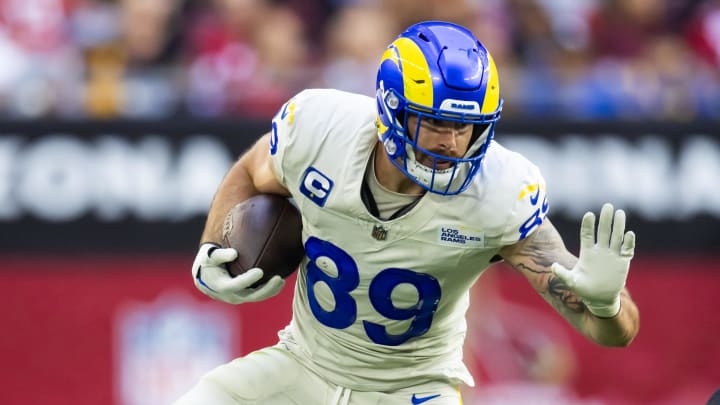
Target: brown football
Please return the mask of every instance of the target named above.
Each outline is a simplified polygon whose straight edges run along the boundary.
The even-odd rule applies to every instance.
[[[304,248],[302,242],[302,220],[299,212],[293,204],[285,197],[269,194],[261,194],[252,197],[238,204],[230,210],[224,221],[223,232],[223,247],[231,247],[237,250],[238,258],[226,266],[231,275],[236,276],[254,267],[258,267],[264,270],[264,277],[253,286],[260,286],[276,274],[285,278],[292,274],[298,267],[304,255]]]

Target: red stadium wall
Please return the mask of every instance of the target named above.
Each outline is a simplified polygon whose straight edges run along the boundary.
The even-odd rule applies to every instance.
[[[9,405],[58,404],[138,404],[167,403],[206,370],[233,357],[275,342],[277,330],[289,321],[291,288],[267,302],[234,307],[212,302],[194,290],[189,274],[190,257],[76,257],[34,259],[6,257],[2,259],[2,322],[5,326],[0,343],[3,366],[0,375],[5,389],[0,390],[0,403]],[[518,315],[512,308],[530,310],[537,323],[521,322],[525,328],[549,328],[570,351],[575,366],[565,379],[576,398],[610,404],[680,404],[703,403],[720,383],[720,342],[720,319],[714,306],[720,286],[720,265],[712,258],[635,259],[628,284],[641,310],[641,332],[633,344],[626,349],[609,349],[593,345],[566,326],[520,277],[511,272],[493,270],[506,320]],[[517,375],[487,377],[495,372],[479,358],[468,358],[481,387],[525,378]],[[471,308],[472,323],[482,313],[477,304]],[[518,329],[516,336],[531,332]],[[466,402],[473,403],[469,393]]]

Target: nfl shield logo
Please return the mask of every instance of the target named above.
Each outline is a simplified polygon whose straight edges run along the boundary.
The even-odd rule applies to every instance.
[[[377,240],[382,241],[386,240],[388,230],[386,229],[381,225],[375,225],[371,233],[371,236]]]
[[[115,318],[115,384],[117,396],[115,403],[122,405],[151,405],[172,402],[196,383],[200,376],[214,367],[228,361],[235,356],[230,347],[237,338],[232,314],[214,305],[198,302],[183,293],[168,293],[151,302],[128,302],[120,308]]]

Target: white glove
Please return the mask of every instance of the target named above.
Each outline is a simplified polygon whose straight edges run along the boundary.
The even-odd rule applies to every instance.
[[[285,281],[281,276],[274,276],[264,284],[256,288],[249,288],[263,277],[263,270],[259,268],[253,268],[235,277],[230,276],[224,264],[235,260],[238,252],[232,248],[223,248],[211,243],[205,243],[200,248],[192,266],[192,273],[195,286],[205,294],[214,299],[232,304],[261,301],[278,294],[284,285]]]
[[[591,212],[587,212],[582,219],[580,235],[581,243],[579,259],[571,271],[557,263],[553,263],[552,268],[553,273],[574,293],[584,302],[590,312],[598,317],[611,318],[618,314],[620,310],[620,291],[624,288],[635,246],[635,234],[631,231],[625,232],[626,215],[623,210],[614,211],[613,205],[605,203],[601,210],[597,234],[597,244],[595,240],[595,215]]]

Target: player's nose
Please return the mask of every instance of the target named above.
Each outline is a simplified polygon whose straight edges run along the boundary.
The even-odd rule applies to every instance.
[[[438,147],[446,151],[450,151],[455,150],[457,145],[457,141],[458,129],[450,127],[447,127],[440,130],[437,137]]]

